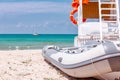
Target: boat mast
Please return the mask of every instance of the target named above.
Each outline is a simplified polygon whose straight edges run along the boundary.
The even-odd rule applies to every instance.
[[[80,0],[79,3],[80,4],[78,8],[78,35],[81,35],[79,36],[83,35],[82,32],[82,27],[80,25],[82,22],[83,17],[82,4],[82,0]]]

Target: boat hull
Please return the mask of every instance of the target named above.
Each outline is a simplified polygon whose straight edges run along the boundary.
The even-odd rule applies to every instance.
[[[63,68],[57,65],[53,62],[47,58],[45,58],[46,60],[55,66],[68,75],[73,77],[80,78],[85,78],[92,77],[102,80],[113,80],[118,79],[119,80],[120,75],[120,71],[112,71],[111,66],[109,63],[109,59],[104,60],[93,63],[92,62],[91,60],[91,64],[86,65],[84,66],[78,67],[67,69],[68,68]],[[116,58],[115,56],[114,58]]]

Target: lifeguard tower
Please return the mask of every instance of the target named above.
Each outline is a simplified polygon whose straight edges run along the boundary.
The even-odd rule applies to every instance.
[[[119,11],[120,7],[119,0],[84,0],[86,1],[82,0],[73,0],[73,1],[72,5],[73,9],[71,12],[70,18],[72,22],[78,26],[78,35],[79,36],[75,37],[74,44],[76,47],[80,47],[83,43],[85,43],[86,40],[101,40],[99,41],[106,40],[119,40],[120,38],[120,21],[119,17],[120,13]],[[74,12],[75,13],[78,12],[78,20],[75,20],[73,14],[74,16]]]

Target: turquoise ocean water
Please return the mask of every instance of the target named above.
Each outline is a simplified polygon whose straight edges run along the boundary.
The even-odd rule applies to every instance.
[[[35,36],[31,34],[0,34],[0,50],[13,50],[18,49],[22,50],[27,49],[42,49],[44,46],[49,45],[56,45],[62,47],[72,47],[74,44],[74,37],[78,35],[70,34],[43,34]]]

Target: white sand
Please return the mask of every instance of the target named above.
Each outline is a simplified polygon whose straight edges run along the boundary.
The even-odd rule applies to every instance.
[[[15,50],[11,51],[0,51],[0,80],[84,80],[82,79],[76,79],[68,76],[59,70],[49,64],[45,61],[44,60],[41,54],[42,53],[41,50]]]

